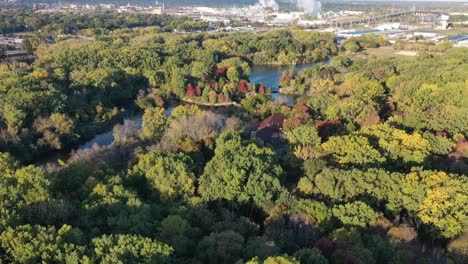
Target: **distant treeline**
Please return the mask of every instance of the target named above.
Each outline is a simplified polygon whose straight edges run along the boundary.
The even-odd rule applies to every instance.
[[[23,9],[19,10],[4,10],[0,11],[0,33],[5,34],[31,31],[52,32],[64,34],[74,33],[83,29],[102,29],[111,30],[121,28],[128,28],[152,26],[157,26],[164,27],[167,31],[171,31],[179,25],[185,23],[190,18],[177,18],[165,16],[148,14],[140,14],[120,13],[108,11],[98,12],[93,12],[81,14],[68,13],[37,13],[30,9]]]
[[[129,3],[132,5],[145,5],[149,6],[152,5],[154,6],[157,1],[161,6],[164,1],[165,6],[235,6],[249,5],[258,2],[257,0],[231,0],[233,1],[219,0],[165,0],[154,1],[148,0],[121,0],[113,1],[91,0],[87,1],[83,0],[77,0],[79,1],[71,0],[67,0],[63,1],[60,1],[61,3],[82,4],[103,4],[126,5]],[[51,0],[47,0],[43,3],[53,4],[57,4],[59,1]],[[36,2],[30,0],[23,0],[20,2],[27,4],[32,4]]]

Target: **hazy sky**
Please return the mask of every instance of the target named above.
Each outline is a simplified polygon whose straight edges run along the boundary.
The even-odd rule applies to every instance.
[[[371,2],[375,1],[388,2],[418,2],[416,1],[425,2],[467,2],[468,4],[468,0],[448,0],[450,1],[442,0],[392,0],[394,1],[390,0],[344,0],[342,1],[360,2]],[[339,1],[341,0],[327,0],[329,1]]]

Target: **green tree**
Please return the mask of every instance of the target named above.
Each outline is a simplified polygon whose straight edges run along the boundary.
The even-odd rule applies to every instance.
[[[153,108],[146,108],[143,116],[142,131],[142,136],[145,138],[160,138],[163,134],[167,127],[167,118],[164,108],[158,107]]]
[[[279,180],[283,173],[281,167],[274,163],[274,154],[270,149],[261,147],[251,143],[243,142],[239,133],[229,130],[220,135],[216,143],[215,156],[208,162],[200,179],[199,184],[199,191],[203,198],[207,200],[211,200],[224,199],[241,203],[245,203],[252,200],[259,206],[265,206],[273,201],[282,190]]]
[[[242,79],[246,79],[249,77],[250,73],[250,67],[248,62],[247,62],[243,59],[239,57],[230,57],[232,58],[225,59],[218,64],[218,67],[224,67],[229,68],[233,67],[237,69],[239,75]]]
[[[292,146],[293,146],[295,155],[299,158],[306,160],[317,156],[320,154],[319,145],[320,147],[321,140],[314,126],[310,125],[302,125],[289,132],[286,132],[286,136]]]
[[[238,67],[229,67],[227,71],[227,78],[231,81],[235,83],[237,83],[240,79],[240,74],[238,69],[236,68]]]
[[[17,108],[13,105],[10,103],[8,103],[3,106],[3,109],[2,114],[7,124],[8,130],[9,131],[15,133],[16,133],[18,129],[22,127],[27,116],[27,114],[22,110]]]
[[[14,164],[7,165],[4,173],[0,174],[0,197],[3,197],[0,201],[0,208],[6,208],[25,207],[33,204],[45,201],[49,199],[49,189],[50,183],[46,176],[45,172],[43,169],[30,165],[26,167],[16,168]],[[7,159],[7,162],[12,162],[8,154],[2,154],[1,160]]]
[[[442,136],[438,136],[426,131],[423,135],[423,138],[427,140],[429,144],[430,148],[430,151],[435,154],[441,155],[445,155],[449,153],[454,149],[455,145],[455,143],[450,139],[446,137]]]
[[[163,242],[166,242],[174,248],[174,252],[176,256],[192,257],[195,253],[193,249],[195,246],[195,242],[191,239],[191,235],[193,230],[188,222],[179,215],[170,215],[161,222],[160,228],[158,228],[160,236]]]
[[[360,50],[362,48],[358,45],[360,44],[356,41],[351,39],[347,41],[343,44],[343,46],[347,51],[356,52]]]
[[[468,262],[468,232],[466,229],[461,235],[449,243],[447,250],[450,257],[451,258],[456,261],[455,262],[455,263],[460,264]]]
[[[123,186],[121,177],[117,176],[108,176],[105,180],[96,184],[89,195],[82,203],[81,222],[87,228],[102,232],[129,232],[137,234],[149,234],[149,230],[155,233],[156,219],[158,216],[158,207],[153,204],[147,204],[140,200],[135,192],[129,190]]]
[[[310,199],[298,199],[293,203],[292,207],[292,211],[296,213],[303,214],[313,218],[316,224],[320,224],[330,219],[331,215],[331,213],[328,207],[322,202],[315,201]]]
[[[15,171],[19,168],[19,164],[14,158],[12,155],[6,152],[0,152],[0,175],[3,175],[10,174]]]
[[[52,184],[52,188],[54,192],[65,196],[69,196],[75,194],[79,194],[86,193],[85,183],[89,179],[100,177],[101,172],[107,173],[106,169],[100,170],[99,166],[90,162],[82,161],[75,162],[70,162],[65,166],[61,167],[55,174],[53,178]]]
[[[467,194],[468,184],[465,178],[443,172],[424,170],[415,170],[406,175],[402,180],[398,197],[394,204],[399,204],[400,208],[405,208],[411,217],[428,228],[429,234],[435,238],[452,238],[463,232],[466,227],[466,216],[468,215],[466,207],[462,205],[467,198]]]
[[[0,234],[0,246],[4,252],[0,257],[0,261],[3,260],[7,262],[24,263],[78,263],[87,259],[84,255],[86,247],[79,244],[82,239],[81,231],[65,224],[58,230],[54,227],[49,227],[24,225],[13,228],[11,226]]]
[[[71,118],[63,114],[57,113],[55,113],[50,116],[50,120],[51,120],[53,126],[59,134],[65,134],[63,135],[71,134],[73,131],[74,126],[73,121]]]
[[[159,229],[161,238],[165,240],[171,241],[179,237],[183,237],[184,236],[189,232],[190,228],[189,223],[181,217],[178,215],[170,215],[164,219],[161,223],[161,225]]]
[[[259,116],[257,117],[263,118],[267,116],[272,114],[270,109],[268,109],[268,104],[272,102],[270,97],[268,95],[264,94],[256,94],[256,95],[245,97],[241,102],[241,104],[244,110],[252,115]]]
[[[153,152],[139,156],[137,164],[133,168],[131,172],[137,176],[143,176],[148,182],[151,187],[151,189],[157,192],[160,200],[166,202],[178,198],[187,198],[193,195],[195,191],[195,177],[190,168],[193,162],[189,157],[182,153],[175,154],[168,152]]]
[[[199,243],[197,249],[197,258],[204,263],[216,264],[217,263],[233,263],[240,259],[241,259],[243,250],[244,238],[239,234],[231,230],[227,230],[219,233],[212,233],[208,236],[204,237]]]
[[[10,154],[0,152],[0,231],[11,225],[18,224],[22,218],[21,213],[32,206],[48,201],[50,198],[49,189],[50,183],[46,176],[45,170],[31,165],[26,167],[21,167]]]
[[[330,257],[330,263],[342,263],[348,261],[355,261],[361,263],[376,263],[375,259],[372,253],[369,249],[365,248],[362,237],[358,229],[354,227],[348,228],[350,227],[344,228],[345,227],[334,230],[330,235],[330,239],[334,242],[345,246],[341,249],[334,250],[333,254]]]
[[[210,65],[207,65],[203,62],[198,61],[194,61],[192,64],[191,73],[192,76],[201,79],[206,79],[210,73]]]
[[[373,226],[376,222],[378,215],[373,209],[366,204],[359,201],[347,204],[335,206],[332,210],[334,216],[338,218],[343,224],[348,225],[359,226],[364,227],[369,226]]]
[[[332,156],[336,159],[338,163],[347,164],[349,163],[354,164],[364,165],[368,164],[384,162],[386,159],[382,156],[380,152],[371,145],[368,138],[361,136],[353,135],[348,136],[336,136],[332,137],[326,142],[322,144],[323,149],[328,153],[332,154]]]
[[[169,91],[173,93],[179,97],[179,98],[183,98],[185,95],[186,90],[185,92],[186,83],[185,78],[184,69],[177,66],[174,66],[171,70],[170,72]]]
[[[174,108],[171,113],[171,118],[179,118],[195,116],[203,113],[204,111],[201,109],[196,105],[188,104],[190,105],[179,105]]]
[[[285,256],[281,256],[271,257],[267,258],[263,263],[264,264],[298,264],[302,263],[295,258],[287,255],[283,255]]]
[[[279,255],[280,253],[280,248],[276,245],[274,241],[267,238],[267,237],[262,236],[260,237],[253,237],[248,240],[246,244],[244,252],[244,256],[246,259],[250,259],[254,257],[258,257],[259,259],[263,260],[271,256]]]
[[[6,54],[6,50],[4,46],[2,46],[4,45],[0,46],[0,59],[3,59],[4,58]]]
[[[344,67],[348,67],[352,65],[352,60],[348,57],[344,55],[339,55],[341,56],[336,56],[332,58],[331,63],[332,66],[336,68]]]
[[[320,143],[320,138],[314,126],[310,125],[302,125],[290,132],[286,133],[286,135],[291,144],[298,144],[306,146],[317,147]]]
[[[425,199],[420,203],[417,214],[423,223],[433,226],[436,230],[435,234],[445,238],[452,238],[462,233],[467,228],[468,220],[468,209],[465,202],[468,201],[468,180],[464,177],[451,177],[447,174],[443,172],[438,172],[431,175],[425,179],[427,187]]]
[[[354,169],[350,170],[346,170],[331,168],[325,168],[315,176],[313,181],[315,189],[314,188],[314,193],[322,194],[335,201],[351,201],[363,194],[372,195],[377,199],[383,201],[387,201],[392,210],[398,211],[402,209],[400,199],[400,187],[402,180],[405,176],[400,173],[390,173],[383,170],[375,169],[370,169],[365,171]]]
[[[302,264],[328,264],[328,260],[322,255],[319,249],[315,248],[305,248],[299,250],[294,253],[294,257]]]
[[[373,136],[378,138],[378,144],[385,152],[390,159],[396,160],[400,159],[405,162],[415,162],[420,163],[424,161],[429,154],[430,146],[428,141],[422,137],[422,135],[418,133],[409,134],[402,130],[393,128],[386,124],[378,125],[366,127],[356,133],[367,135],[365,136]]]
[[[29,38],[25,38],[25,40],[24,38],[21,44],[21,48],[29,54],[33,54],[34,50],[31,42]]]
[[[171,257],[173,250],[170,246],[150,238],[136,235],[118,234],[120,235],[104,235],[100,237],[92,239],[91,244],[93,251],[92,257],[93,261],[100,263],[171,263]]]

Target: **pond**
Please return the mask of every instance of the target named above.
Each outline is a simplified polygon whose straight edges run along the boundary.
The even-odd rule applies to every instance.
[[[114,141],[114,131],[115,130],[111,129],[109,131],[96,135],[95,137],[79,146],[77,150],[82,150],[90,148],[94,145],[97,145],[103,147],[103,146],[107,146],[113,143]],[[140,116],[136,116],[132,117],[126,118],[124,120],[124,124],[130,122],[134,122],[134,123],[138,129],[141,129],[142,125],[142,117]],[[166,115],[170,115],[174,107],[175,106],[169,106],[165,111]]]
[[[296,74],[301,72],[303,69],[314,66],[316,63],[305,64],[292,66],[276,65],[257,65],[253,66],[250,77],[250,81],[254,83],[261,83],[268,87],[273,89],[271,96],[272,100],[284,105],[290,106],[294,105],[297,96],[291,95],[280,94],[278,90],[279,84],[280,79],[283,73],[288,72],[293,70]]]
[[[316,64],[314,63],[293,66],[265,65],[261,65],[253,66],[251,72],[250,81],[256,83],[261,83],[268,87],[275,89],[278,88],[281,75],[285,72],[294,69],[296,73],[298,73],[307,67],[311,67]],[[90,148],[95,144],[102,147],[112,144],[114,140],[113,129],[110,130],[95,136],[95,137],[79,146],[77,150],[82,150]],[[271,97],[273,100],[289,106],[294,105],[296,96],[292,95],[285,95],[281,94],[277,91],[271,92]],[[123,122],[135,122],[139,130],[142,125],[142,120],[141,116],[135,116],[133,117],[125,118]],[[174,106],[170,106],[166,111],[166,115],[170,115]]]
[[[82,150],[90,148],[95,144],[102,147],[103,146],[107,146],[113,143],[114,141],[114,130],[112,129],[108,131],[97,135],[95,137],[83,144],[78,147],[78,150]],[[130,122],[134,122],[139,130],[142,126],[142,118],[140,117],[133,117],[131,118],[125,118],[124,120],[124,124]]]
[[[310,64],[305,64],[293,66],[275,65],[254,65],[251,70],[250,81],[254,83],[262,83],[267,87],[274,88],[278,88],[280,79],[283,73],[288,71],[293,70],[297,73],[301,72],[303,69],[314,66],[316,63],[308,63]]]

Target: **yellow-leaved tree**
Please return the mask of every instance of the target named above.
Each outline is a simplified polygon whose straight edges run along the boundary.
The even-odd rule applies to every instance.
[[[452,238],[462,233],[468,222],[468,209],[467,205],[468,201],[468,182],[465,177],[459,177],[451,176],[443,172],[438,172],[431,175],[425,179],[428,188],[426,191],[426,196],[420,205],[417,214],[423,223],[428,224],[436,228],[441,237],[448,238]]]

